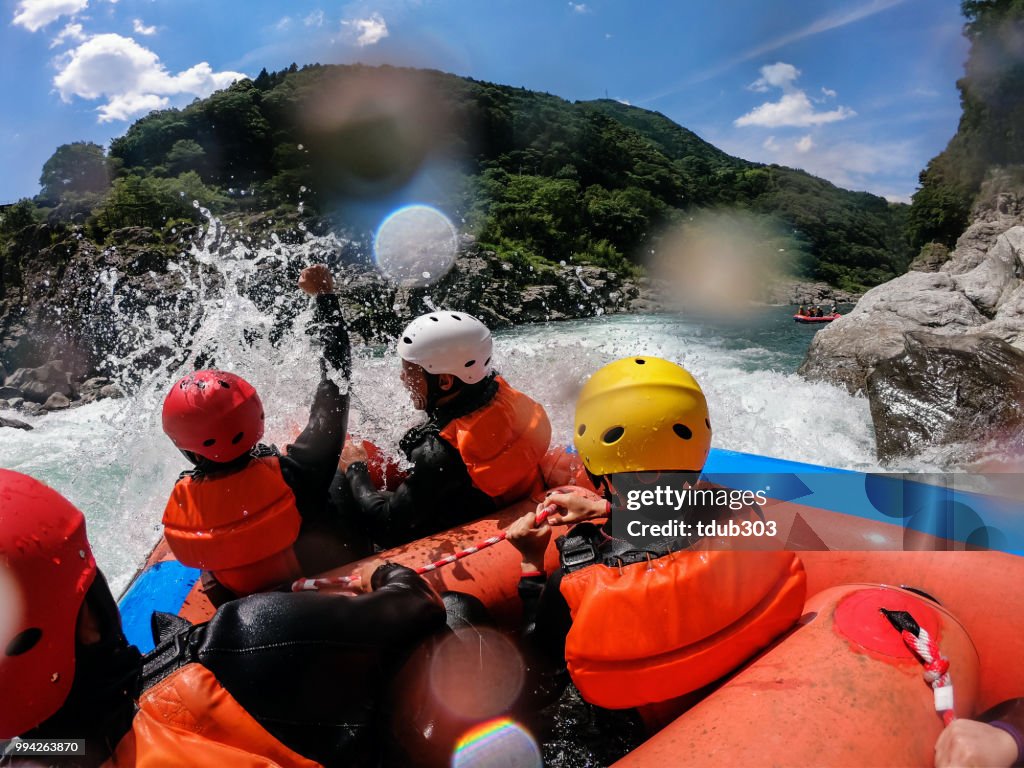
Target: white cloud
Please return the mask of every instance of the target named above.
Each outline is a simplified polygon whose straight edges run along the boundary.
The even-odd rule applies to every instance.
[[[341,25],[348,31],[351,42],[360,47],[364,47],[375,44],[387,37],[389,33],[384,19],[379,13],[375,12],[368,17],[362,19],[342,20]]]
[[[147,26],[139,19],[133,19],[133,28],[135,33],[145,36],[149,36],[153,35],[157,32],[157,28],[154,26]]]
[[[801,73],[795,66],[780,61],[772,65],[767,65],[761,68],[761,77],[749,86],[747,89],[758,92],[766,92],[772,87],[782,88],[785,92],[792,87],[792,83],[798,78]]]
[[[854,111],[846,107],[841,106],[834,110],[823,112],[815,112],[812,104],[804,92],[797,91],[793,93],[784,94],[778,102],[769,102],[761,105],[735,120],[734,124],[739,127],[753,126],[772,127],[807,127],[839,121],[857,115]]]
[[[822,86],[821,92],[825,98],[835,98],[837,95],[837,91],[823,87]]]
[[[775,152],[780,150],[780,146],[776,140],[774,136],[768,136],[762,144],[763,148],[771,152]]]
[[[20,0],[13,18],[13,23],[23,27],[29,31],[34,32],[63,16],[72,16],[87,8],[89,0]]]
[[[115,34],[103,34],[92,37],[64,56],[54,83],[62,99],[68,103],[74,95],[87,100],[106,99],[106,103],[98,108],[100,122],[124,120],[150,110],[167,106],[170,96],[185,95],[203,97],[247,76],[236,72],[214,72],[207,62],[203,62],[175,75],[169,73],[156,54],[131,39]]]
[[[83,32],[83,28],[81,24],[73,23],[69,23],[64,28],[51,42],[50,48],[58,47],[66,42],[71,41],[79,42],[86,38]]]
[[[285,16],[280,19],[273,27],[278,31],[285,31],[291,27],[292,21],[291,17]]]
[[[579,3],[569,2],[569,5],[573,11],[573,12],[581,14],[590,13],[590,8],[584,3]]]
[[[322,10],[317,10],[305,17],[303,21],[304,25],[308,27],[322,27],[324,22],[324,14]]]
[[[794,145],[797,151],[801,153],[808,153],[815,145],[811,137],[809,134],[800,138]]]
[[[857,114],[851,109],[841,106],[834,110],[823,112],[816,112],[812,103],[804,91],[795,87],[795,82],[801,72],[793,66],[782,62],[760,68],[761,77],[748,88],[762,93],[772,87],[781,89],[783,93],[779,101],[764,103],[733,121],[737,127],[753,126],[772,127],[809,127],[844,120]]]

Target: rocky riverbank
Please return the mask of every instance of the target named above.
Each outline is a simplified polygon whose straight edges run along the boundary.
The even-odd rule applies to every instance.
[[[1006,179],[994,178],[974,209],[973,221],[950,253],[935,247],[924,250],[906,274],[867,292],[853,311],[816,334],[799,372],[808,378],[833,382],[847,387],[852,392],[865,391],[870,399],[881,460],[914,455],[931,446],[956,443],[961,446],[988,442],[995,424],[1003,432],[1022,429],[1016,417],[1024,374],[1024,355],[1014,354],[1024,348],[1024,189],[1006,190]]]
[[[101,246],[74,230],[53,231],[44,225],[25,232],[0,260],[0,406],[34,415],[122,394],[150,369],[198,353],[189,346],[211,298],[223,294],[227,278],[280,328],[291,323],[305,303],[293,287],[303,266],[327,262],[335,273],[338,292],[356,342],[375,344],[389,342],[411,318],[437,307],[457,308],[475,314],[492,328],[621,312],[656,311],[662,308],[659,291],[649,280],[590,265],[542,265],[504,260],[463,235],[454,267],[437,283],[426,288],[406,287],[385,281],[366,259],[365,249],[330,234],[324,226],[295,227],[293,221],[275,221],[266,215],[230,222],[211,221],[206,227],[177,227],[164,231],[134,227],[117,231]],[[245,267],[228,272],[218,267],[217,260],[230,260]]]

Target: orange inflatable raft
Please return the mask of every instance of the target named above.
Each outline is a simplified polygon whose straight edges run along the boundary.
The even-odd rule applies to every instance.
[[[931,765],[933,743],[944,725],[919,660],[900,644],[900,633],[885,623],[879,608],[905,611],[927,630],[950,662],[956,715],[969,717],[1005,699],[1024,695],[1024,633],[1014,631],[1024,615],[1024,559],[1008,543],[1023,541],[1018,504],[994,497],[917,487],[910,482],[713,450],[706,476],[723,485],[769,488],[765,515],[778,523],[778,540],[799,553],[807,572],[808,598],[800,623],[765,652],[721,680],[705,698],[616,764],[624,766],[705,765]],[[149,616],[154,609],[175,612],[194,622],[206,620],[214,612],[198,581],[198,572],[180,566],[161,543],[120,603],[130,641],[149,648]],[[504,542],[424,575],[439,591],[454,590],[480,597],[500,626],[513,630],[519,625],[518,552]],[[383,553],[383,558],[416,568],[489,538],[536,505],[529,499],[482,520]],[[580,481],[580,467],[572,455],[561,451],[548,478],[550,486]],[[975,551],[982,533],[1011,551]],[[323,575],[331,578],[352,574],[361,564],[353,563]],[[548,571],[559,566],[553,542],[545,555]]]

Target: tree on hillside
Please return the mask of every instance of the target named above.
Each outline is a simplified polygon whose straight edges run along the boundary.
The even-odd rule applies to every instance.
[[[166,166],[171,174],[175,175],[189,171],[195,171],[202,176],[207,170],[207,158],[205,150],[199,143],[191,139],[182,139],[175,142],[166,156]]]
[[[97,193],[106,191],[111,185],[112,167],[101,145],[90,142],[76,142],[61,145],[44,164],[40,178],[41,191],[40,197],[43,202],[54,204],[59,202],[67,193]]]
[[[914,195],[910,219],[910,235],[916,248],[934,240],[950,247],[966,227],[971,205],[990,167],[1024,163],[1024,43],[1024,0],[963,0],[961,8],[967,22],[964,31],[971,44],[964,77],[956,83],[961,94],[962,114],[958,129],[944,151],[932,159],[921,175],[921,189]]]

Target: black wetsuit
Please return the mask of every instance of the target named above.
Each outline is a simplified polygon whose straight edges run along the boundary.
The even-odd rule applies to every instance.
[[[408,431],[401,440],[400,447],[413,466],[401,485],[393,492],[379,491],[374,485],[365,462],[355,462],[348,467],[345,477],[352,497],[353,516],[378,546],[390,548],[479,518],[496,510],[495,500],[473,485],[467,468],[458,450],[441,437],[440,433],[448,423],[481,408],[494,398],[498,389],[495,373],[480,382],[466,387],[458,398],[431,411],[427,422]]]
[[[110,639],[95,646],[76,647],[76,675],[71,693],[58,713],[24,737],[28,738],[86,738],[86,760],[79,762],[61,757],[61,766],[97,766],[109,757],[130,728],[138,696],[186,664],[197,662],[211,671],[223,687],[271,734],[290,749],[325,766],[377,766],[390,742],[388,735],[390,685],[406,657],[425,640],[445,630],[445,607],[437,594],[414,570],[388,563],[374,571],[372,592],[354,597],[313,594],[264,593],[232,601],[221,607],[208,623],[194,626],[170,614],[154,614],[160,643],[145,657],[125,641],[106,582],[89,596],[103,592],[114,613],[103,620],[117,630],[108,633]]]
[[[321,370],[322,376],[314,396],[307,425],[282,455],[274,446],[257,445],[250,453],[231,462],[219,463],[200,458],[195,469],[182,473],[182,477],[230,473],[243,470],[254,457],[278,455],[281,474],[293,493],[302,522],[299,538],[293,547],[305,573],[317,573],[369,554],[362,548],[344,549],[340,543],[356,538],[346,528],[330,498],[330,488],[336,472],[347,429],[349,397],[330,376],[333,371],[350,381],[351,374],[351,356],[348,332],[336,294],[323,294],[316,297],[313,322],[307,332],[318,337],[322,346]],[[210,574],[205,574],[204,579],[213,598],[217,597]],[[327,549],[323,545],[325,538],[332,543]],[[232,595],[221,595],[220,603]]]

